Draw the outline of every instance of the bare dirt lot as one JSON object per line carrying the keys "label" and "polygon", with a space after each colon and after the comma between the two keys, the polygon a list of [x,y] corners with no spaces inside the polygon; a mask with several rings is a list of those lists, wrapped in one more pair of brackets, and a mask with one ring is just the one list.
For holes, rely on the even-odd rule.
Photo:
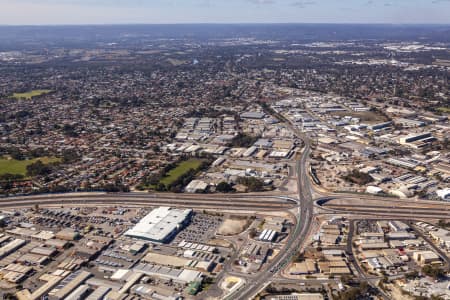
{"label": "bare dirt lot", "polygon": [[232,243],[226,240],[220,239],[212,239],[208,241],[209,246],[210,245],[222,247],[229,248],[232,246]]}
{"label": "bare dirt lot", "polygon": [[222,224],[218,230],[217,233],[221,235],[234,235],[238,234],[242,232],[248,227],[249,223],[248,219],[237,219],[229,218],[231,219],[226,219]]}

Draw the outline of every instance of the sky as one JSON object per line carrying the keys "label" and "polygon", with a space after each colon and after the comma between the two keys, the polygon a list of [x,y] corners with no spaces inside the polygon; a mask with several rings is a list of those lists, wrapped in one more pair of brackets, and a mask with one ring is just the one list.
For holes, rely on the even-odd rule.
{"label": "sky", "polygon": [[47,25],[70,24],[137,24],[200,23],[380,23],[403,24],[411,23],[420,24],[450,24],[450,0],[0,0],[0,25]]}

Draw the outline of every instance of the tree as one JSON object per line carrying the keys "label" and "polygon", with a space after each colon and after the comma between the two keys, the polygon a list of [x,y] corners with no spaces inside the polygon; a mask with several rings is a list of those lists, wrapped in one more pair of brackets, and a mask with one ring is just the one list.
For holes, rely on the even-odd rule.
{"label": "tree", "polygon": [[341,282],[345,285],[347,285],[351,283],[352,281],[352,276],[348,275],[344,275],[342,276],[341,277]]}
{"label": "tree", "polygon": [[63,127],[63,134],[70,137],[77,137],[78,135],[78,133],[76,131],[76,127],[74,125],[66,124]]}
{"label": "tree", "polygon": [[227,193],[231,192],[233,191],[233,187],[228,183],[224,181],[222,181],[217,185],[216,189],[218,192]]}
{"label": "tree", "polygon": [[410,272],[406,274],[405,273],[405,278],[409,280],[413,280],[414,279],[419,278],[419,272],[417,270],[413,270],[415,271]]}
{"label": "tree", "polygon": [[6,173],[1,175],[0,176],[0,181],[4,181],[11,182],[23,179],[25,177],[21,174],[14,174]]}
{"label": "tree", "polygon": [[3,297],[4,297],[5,300],[15,300],[18,298],[12,293],[5,293]]}
{"label": "tree", "polygon": [[49,152],[42,148],[37,148],[35,149],[30,150],[28,154],[32,157],[37,158],[45,156],[49,156]]}
{"label": "tree", "polygon": [[31,164],[26,167],[28,177],[29,176],[41,176],[50,174],[52,170],[51,171],[51,167],[43,163],[39,160],[34,163]]}
{"label": "tree", "polygon": [[157,185],[161,179],[161,175],[160,177],[158,174],[155,174],[148,176],[146,180],[147,183],[151,185]]}
{"label": "tree", "polygon": [[129,187],[121,184],[114,184],[111,183],[104,185],[102,189],[107,192],[129,192]]}
{"label": "tree", "polygon": [[261,179],[254,177],[239,177],[237,181],[240,184],[242,184],[246,186],[249,192],[255,192],[262,191],[263,189],[264,183]]}
{"label": "tree", "polygon": [[443,149],[447,150],[450,149],[450,143],[449,138],[446,137],[442,142],[442,145]]}
{"label": "tree", "polygon": [[167,191],[166,186],[162,183],[158,183],[156,186],[155,190],[158,191]]}
{"label": "tree", "polygon": [[25,158],[23,154],[19,149],[15,147],[10,147],[12,148],[7,149],[8,154],[14,159],[19,160],[24,160]]}
{"label": "tree", "polygon": [[444,228],[450,227],[450,222],[446,222],[446,221],[441,219],[441,220],[438,221],[438,226]]}
{"label": "tree", "polygon": [[422,269],[422,273],[435,279],[437,279],[441,278],[445,276],[445,272],[440,268],[437,266],[425,265]]}
{"label": "tree", "polygon": [[240,133],[234,137],[231,142],[231,146],[234,147],[249,147],[253,145],[258,139],[260,137],[256,137],[248,135],[241,133]]}
{"label": "tree", "polygon": [[62,152],[62,159],[63,163],[71,163],[79,159],[80,157],[76,150],[72,149],[67,149]]}
{"label": "tree", "polygon": [[293,256],[293,261],[296,262],[303,262],[305,259],[304,252],[299,251],[299,253],[298,251],[294,257]]}
{"label": "tree", "polygon": [[353,171],[343,177],[343,179],[352,183],[355,183],[360,185],[364,185],[369,183],[373,181],[373,179],[369,174],[363,173],[356,169],[353,170]]}

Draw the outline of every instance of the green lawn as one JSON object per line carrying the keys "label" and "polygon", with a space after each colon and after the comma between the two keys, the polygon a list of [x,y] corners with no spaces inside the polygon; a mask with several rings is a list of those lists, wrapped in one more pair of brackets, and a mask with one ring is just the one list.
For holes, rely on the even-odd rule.
{"label": "green lawn", "polygon": [[29,160],[19,160],[3,158],[0,158],[0,175],[7,174],[19,174],[25,176],[26,176],[26,167],[31,164],[37,161],[38,160],[40,160],[45,164],[62,161],[61,160],[60,158],[52,157],[40,157],[42,158],[37,158]]}
{"label": "green lawn", "polygon": [[438,110],[445,113],[450,114],[450,107],[440,107],[436,109]]}
{"label": "green lawn", "polygon": [[189,159],[189,160],[181,162],[177,167],[169,171],[167,174],[160,182],[166,185],[167,186],[171,184],[176,181],[179,177],[185,174],[191,169],[196,169],[202,164],[202,160],[198,159]]}
{"label": "green lawn", "polygon": [[24,93],[15,93],[11,96],[14,98],[18,100],[19,99],[24,99],[29,100],[33,97],[39,96],[50,93],[52,91],[50,90],[34,90]]}

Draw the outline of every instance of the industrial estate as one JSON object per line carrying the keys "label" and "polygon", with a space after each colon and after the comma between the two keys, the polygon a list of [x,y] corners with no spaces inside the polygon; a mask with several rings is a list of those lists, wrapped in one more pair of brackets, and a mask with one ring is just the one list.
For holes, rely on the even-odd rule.
{"label": "industrial estate", "polygon": [[129,300],[228,299],[306,300],[341,299],[450,299],[450,89],[450,43],[448,26],[428,26],[417,32],[415,27],[360,26],[357,36],[348,26],[316,26],[289,25],[226,27],[173,27],[131,26],[77,27],[62,28],[54,31],[42,27],[0,29],[0,296],[4,299],[34,300],[43,299]]}

